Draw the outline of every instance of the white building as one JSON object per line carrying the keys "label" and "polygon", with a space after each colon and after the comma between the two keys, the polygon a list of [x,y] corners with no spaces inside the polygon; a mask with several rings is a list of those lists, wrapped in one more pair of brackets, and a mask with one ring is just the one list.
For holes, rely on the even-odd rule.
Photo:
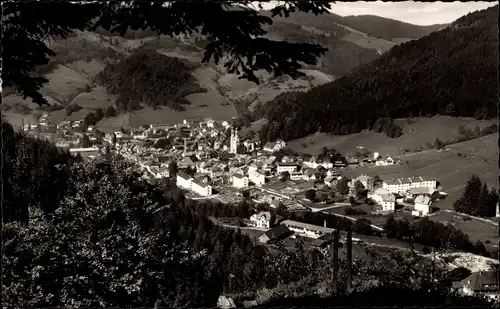
{"label": "white building", "polygon": [[395,164],[396,162],[393,158],[389,157],[386,158],[381,160],[377,160],[376,162],[376,166],[386,166]]}
{"label": "white building", "polygon": [[212,195],[212,186],[207,182],[205,182],[194,180],[194,178],[182,172],[178,172],[177,174],[176,181],[177,186],[181,188],[187,189],[199,195],[204,196],[208,196]]}
{"label": "white building", "polygon": [[412,211],[412,215],[415,216],[426,216],[431,212],[431,208],[430,206],[432,202],[430,197],[425,195],[420,195],[415,198],[415,199],[414,203],[415,207],[414,211]]}
{"label": "white building", "polygon": [[183,172],[178,172],[176,178],[176,185],[179,187],[186,189],[191,189],[191,183],[193,179],[192,177],[188,175]]}
{"label": "white building", "polygon": [[437,185],[437,181],[433,180],[428,177],[422,177],[418,177],[406,178],[402,178],[389,181],[383,183],[383,188],[387,189],[389,192],[394,193],[406,194],[407,191],[411,188],[420,188],[427,187],[431,189],[436,189]]}
{"label": "white building", "polygon": [[237,173],[235,173],[232,177],[232,183],[233,187],[240,188],[244,188],[248,187],[249,183],[249,178],[241,174]]}
{"label": "white building", "polygon": [[374,178],[366,175],[361,175],[355,179],[353,183],[356,181],[360,181],[367,190],[372,191],[374,188]]}
{"label": "white building", "polygon": [[276,163],[277,169],[277,173],[279,174],[283,172],[289,172],[290,174],[296,171],[297,171],[299,165],[295,163]]}
{"label": "white building", "polygon": [[264,151],[269,152],[276,152],[286,147],[286,143],[285,142],[281,140],[277,140],[275,143],[271,142],[266,143],[263,148]]}
{"label": "white building", "polygon": [[230,148],[229,152],[235,154],[237,154],[238,147],[240,143],[238,135],[238,129],[231,129],[230,144]]}
{"label": "white building", "polygon": [[209,183],[205,182],[197,181],[198,180],[193,180],[191,183],[191,190],[197,194],[203,196],[208,196],[212,195],[212,187]]}
{"label": "white building", "polygon": [[381,206],[383,211],[394,211],[395,209],[396,200],[395,195],[390,192],[386,189],[382,188],[377,188],[374,193],[369,193],[367,197],[371,199]]}
{"label": "white building", "polygon": [[389,212],[393,212],[395,211],[396,199],[394,194],[390,194],[386,195],[383,195],[382,198],[380,205],[382,206],[382,210],[385,211]]}
{"label": "white building", "polygon": [[269,229],[270,227],[272,217],[270,212],[264,211],[266,212],[261,212],[257,214],[252,215],[250,218],[250,220],[256,227],[261,228],[265,228]]}
{"label": "white building", "polygon": [[70,148],[69,150],[70,154],[75,155],[79,154],[83,157],[95,157],[100,153],[99,148],[94,147],[90,147],[88,148]]}
{"label": "white building", "polygon": [[264,184],[265,184],[265,175],[256,170],[250,170],[248,174],[249,176],[249,180],[253,182],[255,185],[260,186]]}

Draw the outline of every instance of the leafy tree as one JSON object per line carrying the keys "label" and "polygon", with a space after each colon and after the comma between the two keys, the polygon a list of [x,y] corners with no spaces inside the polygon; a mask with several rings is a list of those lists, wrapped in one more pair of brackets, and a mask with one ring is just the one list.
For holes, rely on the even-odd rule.
{"label": "leafy tree", "polygon": [[477,215],[478,200],[481,192],[482,184],[480,178],[475,175],[473,175],[467,182],[461,197],[454,203],[454,208],[457,212],[461,212],[466,213],[472,215]]}
{"label": "leafy tree", "polygon": [[362,199],[360,198],[366,197],[366,192],[367,192],[365,187],[361,181],[357,180],[354,183],[354,188],[355,194],[358,199]]}
{"label": "leafy tree", "polygon": [[305,192],[305,197],[310,200],[313,201],[315,200],[316,196],[316,190],[312,189],[310,189]]}
{"label": "leafy tree", "polygon": [[178,170],[178,166],[176,161],[172,161],[171,163],[170,161],[168,168],[170,176],[171,177],[175,177],[177,174]]}
{"label": "leafy tree", "polygon": [[[301,62],[310,65],[316,64],[318,57],[327,50],[316,44],[290,43],[282,41],[272,41],[262,37],[266,32],[262,26],[272,24],[272,19],[257,13],[248,2],[237,3],[245,9],[236,9],[228,2],[174,2],[166,5],[161,1],[146,2],[135,1],[125,6],[117,2],[90,2],[84,3],[70,2],[50,3],[40,2],[6,3],[3,7],[4,25],[2,41],[3,51],[2,55],[3,59],[2,78],[4,87],[13,87],[25,96],[32,98],[37,104],[48,104],[38,90],[47,82],[46,78],[31,75],[37,65],[47,65],[49,58],[56,55],[46,44],[46,37],[68,37],[76,30],[94,30],[98,28],[124,36],[128,30],[143,30],[147,28],[158,34],[170,36],[182,34],[190,34],[194,31],[199,31],[207,40],[203,62],[214,60],[217,65],[223,59],[223,64],[230,73],[236,73],[249,80],[259,83],[254,71],[265,70],[276,75],[286,74],[296,78],[305,75],[298,71]],[[297,11],[312,12],[319,15],[331,7],[327,2],[301,1],[292,1],[280,5],[272,10],[273,16],[284,14],[288,16],[290,12]],[[229,23],[233,27],[225,27]],[[65,12],[61,14],[53,12]]]}
{"label": "leafy tree", "polygon": [[290,173],[287,171],[283,171],[285,172],[280,173],[280,177],[282,181],[285,181],[290,179]]}
{"label": "leafy tree", "polygon": [[357,220],[356,220],[353,226],[353,230],[356,234],[357,233],[365,235],[371,235],[373,234],[373,230],[371,226],[371,222],[367,219],[359,219]]}
{"label": "leafy tree", "polygon": [[336,187],[337,192],[342,195],[347,195],[349,192],[349,188],[347,179],[343,178],[337,182]]}
{"label": "leafy tree", "polygon": [[436,138],[434,143],[434,147],[438,150],[442,149],[444,147],[444,143],[438,138]]}
{"label": "leafy tree", "polygon": [[104,114],[106,118],[107,117],[116,117],[117,113],[114,107],[113,106],[109,106],[106,110]]}
{"label": "leafy tree", "polygon": [[355,200],[354,196],[349,196],[348,200],[351,205],[351,206],[355,206],[356,204],[356,198]]}
{"label": "leafy tree", "polygon": [[88,135],[84,134],[82,138],[81,143],[80,143],[82,148],[86,148],[91,147],[91,143],[89,138]]}

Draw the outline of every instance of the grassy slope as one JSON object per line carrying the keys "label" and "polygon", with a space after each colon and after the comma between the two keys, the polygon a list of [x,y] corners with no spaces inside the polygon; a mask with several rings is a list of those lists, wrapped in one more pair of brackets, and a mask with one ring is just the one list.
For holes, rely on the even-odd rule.
{"label": "grassy slope", "polygon": [[490,186],[498,187],[498,171],[494,167],[498,159],[498,150],[496,144],[498,138],[498,134],[492,134],[480,138],[448,146],[449,151],[438,152],[434,150],[429,150],[409,155],[401,158],[403,161],[407,161],[408,164],[403,163],[395,166],[363,167],[344,171],[346,176],[351,177],[355,177],[364,174],[373,176],[378,174],[383,180],[402,177],[419,176],[431,176],[441,183],[444,192],[448,194],[447,198],[438,202],[436,206],[446,209],[452,209],[453,202],[461,195],[466,182],[474,173]]}
{"label": "grassy slope", "polygon": [[[451,140],[459,136],[458,132],[458,128],[461,124],[468,128],[474,128],[478,126],[482,128],[494,123],[494,120],[486,120],[482,121],[471,118],[455,118],[447,116],[436,116],[429,118],[415,118],[413,123],[408,125],[405,119],[396,119],[395,123],[402,127],[404,135],[396,139],[388,138],[384,133],[362,132],[345,136],[334,136],[321,133],[294,140],[289,143],[289,147],[296,151],[312,154],[319,154],[324,146],[334,148],[343,153],[351,153],[356,151],[358,146],[362,146],[373,151],[378,152],[382,155],[401,155],[401,149],[405,148],[412,150],[421,146],[425,148],[427,142],[432,143],[432,145],[437,137],[443,141]],[[302,147],[305,142],[307,148]]]}

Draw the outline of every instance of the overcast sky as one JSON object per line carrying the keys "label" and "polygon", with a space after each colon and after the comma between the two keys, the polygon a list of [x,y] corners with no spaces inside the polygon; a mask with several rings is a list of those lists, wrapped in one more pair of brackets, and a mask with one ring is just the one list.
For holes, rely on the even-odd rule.
{"label": "overcast sky", "polygon": [[[497,4],[497,2],[418,2],[411,1],[399,2],[383,2],[379,1],[373,2],[357,1],[359,2],[339,2],[331,4],[332,12],[341,16],[356,15],[375,15],[402,21],[418,25],[426,25],[450,23],[462,16],[470,12],[484,9]],[[265,9],[271,8],[278,2],[272,1],[269,3],[263,4]]]}

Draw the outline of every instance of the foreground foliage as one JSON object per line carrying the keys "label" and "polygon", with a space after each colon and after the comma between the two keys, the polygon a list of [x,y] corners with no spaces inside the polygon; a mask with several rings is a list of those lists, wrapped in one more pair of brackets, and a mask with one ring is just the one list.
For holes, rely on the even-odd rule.
{"label": "foreground foliage", "polygon": [[[303,63],[310,65],[315,64],[317,58],[327,50],[315,44],[272,41],[261,37],[266,33],[261,26],[272,24],[272,19],[258,14],[249,1],[238,1],[242,9],[237,9],[228,1],[186,1],[167,2],[163,1],[130,1],[125,5],[121,2],[51,2],[30,1],[26,2],[5,2],[3,6],[2,41],[2,55],[3,61],[2,74],[3,86],[14,88],[25,97],[29,97],[37,104],[47,104],[46,100],[39,91],[48,79],[32,74],[37,66],[46,65],[51,57],[56,55],[46,44],[46,38],[70,36],[74,30],[93,30],[97,28],[124,36],[128,30],[149,30],[157,34],[173,36],[198,32],[207,39],[203,62],[213,61],[217,64],[222,63],[229,72],[238,74],[242,77],[258,83],[255,71],[264,70],[277,75],[287,74],[295,78],[305,75],[298,71]],[[326,1],[290,1],[273,9],[273,15],[287,14],[295,10],[319,14],[327,11],[331,7]]]}

